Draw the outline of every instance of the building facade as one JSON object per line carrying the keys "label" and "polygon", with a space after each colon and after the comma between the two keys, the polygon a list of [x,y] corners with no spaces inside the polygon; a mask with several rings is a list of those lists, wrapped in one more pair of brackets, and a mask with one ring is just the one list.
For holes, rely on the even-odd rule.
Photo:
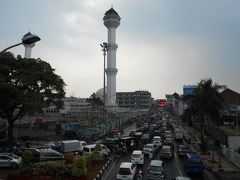
{"label": "building facade", "polygon": [[145,109],[149,109],[151,106],[153,102],[153,98],[151,97],[151,93],[147,91],[137,91],[133,92],[117,92],[117,103],[118,107],[121,107],[133,109],[140,109],[138,108]]}
{"label": "building facade", "polygon": [[240,94],[232,90],[227,88],[221,92],[221,95],[224,101],[223,109],[220,114],[221,114],[221,119],[223,124],[226,125],[234,125],[239,122],[235,122],[239,119],[240,109]]}
{"label": "building facade", "polygon": [[[189,95],[194,93],[194,92],[197,87],[197,85],[184,85],[183,88],[183,96]],[[183,109],[186,110],[189,106],[189,102],[185,101],[183,103]]]}

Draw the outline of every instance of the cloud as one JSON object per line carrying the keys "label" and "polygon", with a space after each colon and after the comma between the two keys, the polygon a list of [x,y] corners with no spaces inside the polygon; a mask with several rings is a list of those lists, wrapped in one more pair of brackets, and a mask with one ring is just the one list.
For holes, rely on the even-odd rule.
{"label": "cloud", "polygon": [[211,56],[209,51],[213,45],[213,43],[202,38],[185,35],[186,36],[172,34],[165,37],[155,38],[155,42],[150,38],[121,39],[121,43],[119,46],[117,63],[119,70],[117,77],[118,77],[117,89],[123,90],[127,87],[128,91],[131,91],[148,88],[153,93],[154,97],[158,96],[160,90],[162,94],[174,90],[182,92],[182,86],[187,83],[196,82],[210,72],[211,70],[205,65],[211,62]]}

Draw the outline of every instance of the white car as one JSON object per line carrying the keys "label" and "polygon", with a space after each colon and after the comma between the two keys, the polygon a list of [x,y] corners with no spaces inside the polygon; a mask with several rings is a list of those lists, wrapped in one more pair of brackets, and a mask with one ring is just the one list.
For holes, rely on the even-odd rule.
{"label": "white car", "polygon": [[122,162],[119,168],[117,175],[117,180],[133,180],[136,175],[137,171],[137,168],[135,164],[130,162]]}
{"label": "white car", "polygon": [[0,153],[0,167],[10,167],[15,168],[19,167],[22,161],[21,157],[16,156],[15,154],[9,153]]}
{"label": "white car", "polygon": [[[90,155],[93,151],[97,144],[89,144],[91,145],[87,145],[83,147],[83,154],[86,155]],[[99,145],[101,145],[101,149],[100,154],[107,156],[110,152],[110,151],[105,145],[101,144]]]}
{"label": "white car", "polygon": [[143,166],[144,162],[144,156],[142,151],[140,150],[134,150],[131,156],[131,162],[135,164],[142,164]]}

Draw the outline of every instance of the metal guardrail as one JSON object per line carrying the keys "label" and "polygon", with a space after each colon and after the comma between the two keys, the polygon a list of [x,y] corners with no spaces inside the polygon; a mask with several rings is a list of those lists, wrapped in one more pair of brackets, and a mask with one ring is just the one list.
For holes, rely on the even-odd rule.
{"label": "metal guardrail", "polygon": [[240,154],[234,151],[233,149],[229,148],[228,148],[224,145],[220,148],[222,148],[222,154],[230,161],[238,167],[240,168]]}

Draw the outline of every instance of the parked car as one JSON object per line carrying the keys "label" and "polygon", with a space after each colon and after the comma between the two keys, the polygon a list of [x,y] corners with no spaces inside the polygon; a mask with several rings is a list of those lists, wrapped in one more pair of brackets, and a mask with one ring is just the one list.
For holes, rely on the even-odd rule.
{"label": "parked car", "polygon": [[143,165],[144,163],[144,155],[142,151],[140,150],[134,150],[131,156],[131,162],[135,164],[139,164]]}
{"label": "parked car", "polygon": [[22,161],[21,157],[16,156],[15,154],[9,153],[0,153],[0,167],[8,167],[15,168],[19,167]]}
{"label": "parked car", "polygon": [[190,153],[190,148],[186,145],[179,145],[177,151],[179,157],[185,157],[187,153]]}
{"label": "parked car", "polygon": [[40,159],[40,153],[39,149],[35,148],[24,148],[24,149],[23,153],[24,151],[28,151],[32,152],[33,158],[33,162],[38,162]]}
{"label": "parked car", "polygon": [[40,155],[39,160],[42,161],[51,161],[60,160],[64,160],[64,158],[63,154],[60,153],[54,150],[50,149],[40,149],[39,152],[40,150]]}
{"label": "parked car", "polygon": [[160,156],[161,158],[165,158],[172,159],[174,157],[173,148],[173,147],[168,145],[164,145],[164,147],[163,145],[161,149]]}
{"label": "parked car", "polygon": [[117,180],[133,180],[136,175],[137,171],[137,168],[135,164],[130,162],[122,162],[118,170],[117,176]]}
{"label": "parked car", "polygon": [[164,180],[165,178],[165,174],[164,170],[163,161],[159,160],[151,160],[150,164],[147,170],[146,179],[149,180]]}
{"label": "parked car", "polygon": [[153,156],[157,153],[158,149],[158,146],[154,144],[146,144],[143,149],[144,155],[146,155],[150,157],[148,158],[153,158]]}

